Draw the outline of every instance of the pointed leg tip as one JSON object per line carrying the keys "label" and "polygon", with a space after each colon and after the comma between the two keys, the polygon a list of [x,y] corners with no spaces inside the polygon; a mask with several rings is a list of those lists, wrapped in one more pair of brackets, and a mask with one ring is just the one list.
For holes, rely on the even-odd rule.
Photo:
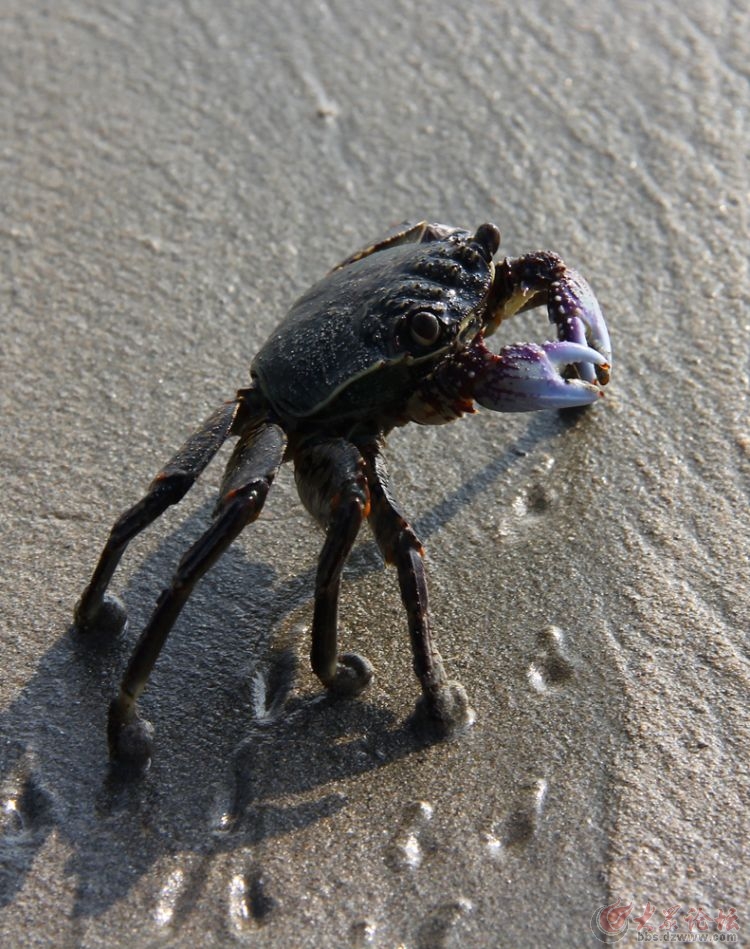
{"label": "pointed leg tip", "polygon": [[154,746],[154,729],[151,723],[131,713],[129,720],[124,720],[120,699],[116,698],[110,703],[107,733],[110,756],[112,762],[129,770],[139,772],[147,770],[150,765]]}
{"label": "pointed leg tip", "polygon": [[371,663],[364,657],[354,653],[344,653],[339,656],[335,676],[332,682],[327,685],[328,690],[335,695],[342,697],[353,697],[360,694],[370,685],[374,675],[374,669]]}
{"label": "pointed leg tip", "polygon": [[86,606],[84,596],[78,602],[74,610],[73,630],[85,635],[104,635],[119,636],[127,626],[127,611],[123,603],[118,597],[108,593],[103,598],[99,605],[93,609]]}
{"label": "pointed leg tip", "polygon": [[470,703],[465,689],[459,682],[450,681],[431,693],[422,695],[417,703],[414,718],[415,723],[419,728],[440,739],[452,737],[463,733],[476,721],[476,714]]}

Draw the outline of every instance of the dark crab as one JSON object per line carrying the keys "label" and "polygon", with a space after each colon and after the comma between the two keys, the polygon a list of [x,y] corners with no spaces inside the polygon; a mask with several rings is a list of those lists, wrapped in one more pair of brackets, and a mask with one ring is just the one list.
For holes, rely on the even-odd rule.
{"label": "dark crab", "polygon": [[[124,606],[105,591],[128,542],[170,506],[180,500],[229,436],[239,438],[226,468],[212,524],[183,557],[139,639],[109,713],[110,754],[121,759],[146,760],[151,752],[151,727],[137,715],[136,703],[172,626],[195,585],[246,525],[259,516],[276,471],[284,461],[293,460],[298,491],[305,506],[326,532],[317,572],[312,630],[311,667],[326,688],[339,695],[356,695],[368,685],[374,671],[367,660],[353,653],[338,653],[337,606],[341,571],[364,519],[368,520],[386,561],[395,565],[410,632],[415,672],[422,686],[421,713],[445,734],[471,721],[465,689],[448,679],[431,633],[421,543],[394,500],[381,448],[387,432],[410,421],[437,425],[473,411],[473,402],[497,411],[522,411],[585,405],[596,401],[608,379],[611,355],[608,333],[598,304],[586,281],[549,251],[493,262],[501,238],[495,225],[483,224],[474,232],[424,222],[401,230],[347,258],[298,300],[256,356],[251,368],[251,384],[211,415],[153,481],[145,497],[116,521],[92,578],[74,611],[79,630],[124,626]],[[512,314],[544,304],[559,337],[555,342],[514,344],[493,355],[484,339]]]}

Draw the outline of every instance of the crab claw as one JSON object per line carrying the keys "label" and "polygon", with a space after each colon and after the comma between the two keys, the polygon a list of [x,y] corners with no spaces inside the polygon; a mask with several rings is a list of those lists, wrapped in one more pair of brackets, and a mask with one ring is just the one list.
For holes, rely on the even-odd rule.
{"label": "crab claw", "polygon": [[589,383],[597,382],[604,386],[609,380],[609,370],[612,356],[609,334],[598,301],[586,280],[574,270],[565,268],[562,274],[550,284],[547,305],[550,322],[556,323],[559,340],[575,343],[594,350],[602,357],[601,361],[589,360],[579,362],[568,360],[575,365],[582,380]]}
{"label": "crab claw", "polygon": [[582,378],[567,378],[571,367],[575,367],[580,375],[593,375],[598,371],[606,371],[606,359],[601,353],[582,343],[563,340],[541,344],[523,343],[506,347],[496,356],[487,350],[483,353],[482,365],[473,388],[473,396],[480,405],[496,411],[513,412],[566,408],[591,404],[603,394],[599,386]]}
{"label": "crab claw", "polygon": [[605,385],[608,381],[612,354],[609,335],[601,310],[594,294],[586,280],[576,271],[569,268],[559,256],[549,251],[541,251],[514,258],[507,258],[497,266],[493,292],[495,297],[491,315],[485,326],[485,334],[490,335],[500,323],[517,313],[546,304],[549,320],[556,325],[558,339],[589,347],[604,357],[601,362],[586,361],[572,364],[566,371],[566,377],[578,376],[585,382]]}
{"label": "crab claw", "polygon": [[[552,252],[542,251],[507,259],[497,265],[482,328],[464,348],[457,347],[423,381],[407,405],[406,417],[422,424],[441,424],[473,411],[473,400],[494,411],[516,412],[584,406],[593,403],[602,395],[610,376],[611,346],[609,335],[600,307],[587,281]],[[540,344],[521,343],[506,347],[496,355],[489,350],[483,340],[514,314],[545,305],[550,319],[557,329],[558,341]]]}

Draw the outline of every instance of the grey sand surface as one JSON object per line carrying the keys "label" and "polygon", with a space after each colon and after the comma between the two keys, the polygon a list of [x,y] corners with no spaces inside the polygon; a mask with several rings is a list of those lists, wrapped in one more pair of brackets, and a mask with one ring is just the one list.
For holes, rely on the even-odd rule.
{"label": "grey sand surface", "polygon": [[[682,910],[738,911],[740,940],[748,931],[748,488],[748,109],[749,15],[742,3],[444,3],[134,2],[7,0],[0,15],[0,388],[3,516],[0,585],[2,764],[0,945],[14,946],[536,946],[595,944],[589,921],[598,907],[620,900]],[[263,515],[200,586],[175,628],[141,705],[156,728],[156,757],[142,781],[124,782],[107,768],[105,710],[134,639],[177,560],[210,515],[221,459],[182,504],[134,544],[112,586],[127,603],[131,625],[122,640],[92,647],[70,633],[71,613],[111,524],[200,420],[245,382],[251,357],[295,297],[340,258],[400,220],[424,218],[470,227],[491,219],[502,229],[504,253],[553,248],[590,279],[607,315],[616,352],[612,385],[601,405],[577,418],[480,414],[445,428],[401,430],[390,439],[389,458],[400,501],[426,542],[435,627],[450,673],[464,683],[478,715],[471,732],[457,741],[425,745],[407,725],[417,692],[396,583],[365,531],[347,570],[342,602],[343,639],[374,662],[377,680],[360,701],[334,704],[322,696],[305,660],[315,561],[321,543],[283,471]],[[546,318],[537,311],[510,324],[502,342],[546,338]]]}

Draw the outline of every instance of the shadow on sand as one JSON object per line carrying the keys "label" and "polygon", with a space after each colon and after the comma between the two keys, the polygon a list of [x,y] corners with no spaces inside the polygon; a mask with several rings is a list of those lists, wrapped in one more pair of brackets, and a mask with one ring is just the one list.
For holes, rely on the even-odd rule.
{"label": "shadow on sand", "polygon": [[[96,917],[125,895],[159,858],[187,851],[206,856],[284,834],[334,814],[347,806],[344,796],[325,790],[331,782],[368,772],[426,747],[434,738],[368,704],[366,695],[359,701],[337,701],[324,694],[302,697],[292,695],[296,664],[294,644],[274,645],[272,631],[311,600],[316,566],[280,583],[271,564],[249,560],[238,544],[201,583],[180,619],[191,635],[175,635],[169,644],[169,661],[157,664],[158,684],[143,697],[143,713],[157,725],[157,750],[150,771],[136,779],[108,765],[105,735],[106,709],[133,644],[133,631],[112,641],[93,643],[67,629],[41,660],[34,676],[1,719],[0,906],[8,906],[22,885],[39,849],[54,829],[73,850],[65,873],[77,880],[75,915]],[[517,460],[586,419],[580,413],[534,415],[524,435],[416,521],[417,532],[425,540],[511,469]],[[161,542],[158,550],[131,575],[123,597],[139,617],[155,600],[154,577],[164,578],[210,514],[208,504]],[[372,540],[356,547],[345,576],[350,579],[383,569],[382,561]],[[238,595],[238,585],[226,582],[227,574],[241,576],[246,596]]]}

